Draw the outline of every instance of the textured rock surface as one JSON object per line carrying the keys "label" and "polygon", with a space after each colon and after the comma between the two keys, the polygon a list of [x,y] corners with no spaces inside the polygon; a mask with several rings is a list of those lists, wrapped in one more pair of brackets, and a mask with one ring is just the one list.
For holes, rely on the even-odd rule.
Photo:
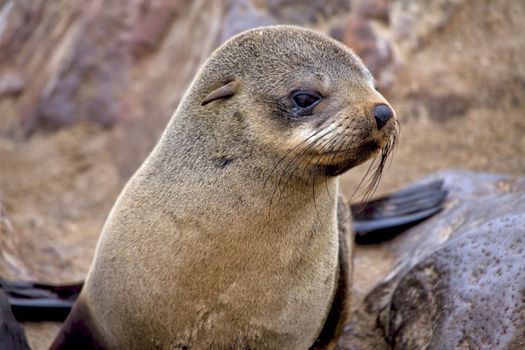
{"label": "textured rock surface", "polygon": [[222,27],[221,34],[221,42],[225,41],[229,38],[245,30],[246,30],[261,26],[265,26],[277,24],[277,21],[266,12],[258,8],[249,0],[232,0],[229,5],[227,11]]}
{"label": "textured rock surface", "polygon": [[320,1],[298,0],[266,0],[266,5],[270,13],[283,22],[303,25],[325,21],[330,18],[345,13],[350,9],[351,1],[349,0],[330,0]]}
{"label": "textured rock surface", "polygon": [[383,89],[387,87],[391,84],[390,71],[393,67],[394,60],[394,54],[391,40],[381,31],[374,25],[373,21],[359,15],[351,15],[340,25],[331,30],[331,35],[352,49],[358,54],[374,76],[378,83],[379,88]]}
{"label": "textured rock surface", "polygon": [[355,317],[346,337],[345,346],[367,349],[379,349],[377,335],[383,336],[382,348],[408,349],[522,349],[525,344],[525,178],[484,174],[462,171],[440,173],[431,178],[443,178],[450,194],[445,209],[430,220],[409,230],[402,236],[387,244],[396,261],[388,278],[368,295],[360,312],[363,318]]}
{"label": "textured rock surface", "polygon": [[10,219],[2,202],[0,200],[0,276],[11,279],[27,279],[34,278],[26,264],[23,260],[20,251],[20,247],[22,244],[21,236],[16,232]]}
{"label": "textured rock surface", "polygon": [[358,2],[357,11],[359,14],[365,17],[378,19],[385,22],[389,21],[390,12],[391,0],[363,0]]}
{"label": "textured rock surface", "polygon": [[401,44],[407,48],[413,50],[419,48],[434,35],[436,31],[443,31],[453,16],[458,12],[458,8],[464,3],[464,0],[425,0],[421,1],[403,0],[393,0],[391,6],[390,19],[394,35],[398,38]]}

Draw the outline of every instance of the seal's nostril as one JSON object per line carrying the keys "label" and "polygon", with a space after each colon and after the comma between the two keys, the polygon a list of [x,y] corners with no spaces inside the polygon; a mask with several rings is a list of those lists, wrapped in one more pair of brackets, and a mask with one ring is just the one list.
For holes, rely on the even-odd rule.
{"label": "seal's nostril", "polygon": [[393,113],[392,109],[388,106],[384,104],[378,104],[380,105],[376,105],[373,109],[373,113],[377,123],[378,130],[382,129],[387,122],[393,117]]}

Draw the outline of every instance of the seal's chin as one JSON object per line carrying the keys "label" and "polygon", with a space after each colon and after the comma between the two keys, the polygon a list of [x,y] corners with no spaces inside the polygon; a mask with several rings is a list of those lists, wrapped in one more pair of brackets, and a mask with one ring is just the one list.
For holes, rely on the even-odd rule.
{"label": "seal's chin", "polygon": [[380,144],[375,141],[370,141],[362,145],[355,149],[344,152],[338,152],[337,157],[332,157],[328,156],[330,163],[320,164],[322,170],[326,176],[337,176],[354,167],[368,160],[378,153],[381,148]]}

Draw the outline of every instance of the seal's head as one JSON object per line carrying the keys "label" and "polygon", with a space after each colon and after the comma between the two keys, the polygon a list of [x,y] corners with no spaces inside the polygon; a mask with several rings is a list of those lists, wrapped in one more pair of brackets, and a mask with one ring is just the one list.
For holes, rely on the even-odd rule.
{"label": "seal's head", "polygon": [[291,26],[276,26],[261,28],[245,32],[231,39],[215,52],[204,66],[190,91],[190,98],[195,104],[199,104],[200,114],[228,115],[236,122],[230,124],[230,129],[221,131],[234,133],[242,129],[256,149],[270,150],[276,160],[275,168],[300,177],[316,175],[335,176],[379,154],[375,175],[377,180],[385,162],[397,140],[397,123],[394,111],[382,95],[375,89],[373,77],[358,57],[344,45],[313,31]]}

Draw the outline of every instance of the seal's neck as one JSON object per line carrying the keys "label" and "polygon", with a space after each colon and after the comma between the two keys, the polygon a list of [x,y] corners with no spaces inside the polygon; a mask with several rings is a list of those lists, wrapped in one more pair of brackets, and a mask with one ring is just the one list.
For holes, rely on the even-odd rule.
{"label": "seal's neck", "polygon": [[176,117],[170,123],[158,144],[136,176],[144,181],[154,181],[162,183],[158,188],[165,192],[157,194],[173,199],[172,208],[179,216],[190,212],[193,218],[197,212],[210,221],[230,216],[234,213],[237,220],[267,220],[268,214],[272,212],[289,213],[292,217],[294,212],[300,212],[302,217],[309,215],[324,220],[329,216],[336,204],[338,185],[338,179],[312,176],[299,168],[299,174],[293,174],[293,164],[287,167],[276,166],[281,160],[278,155],[272,154],[252,141],[241,129],[221,130],[217,125],[211,130],[184,122],[177,121]]}

